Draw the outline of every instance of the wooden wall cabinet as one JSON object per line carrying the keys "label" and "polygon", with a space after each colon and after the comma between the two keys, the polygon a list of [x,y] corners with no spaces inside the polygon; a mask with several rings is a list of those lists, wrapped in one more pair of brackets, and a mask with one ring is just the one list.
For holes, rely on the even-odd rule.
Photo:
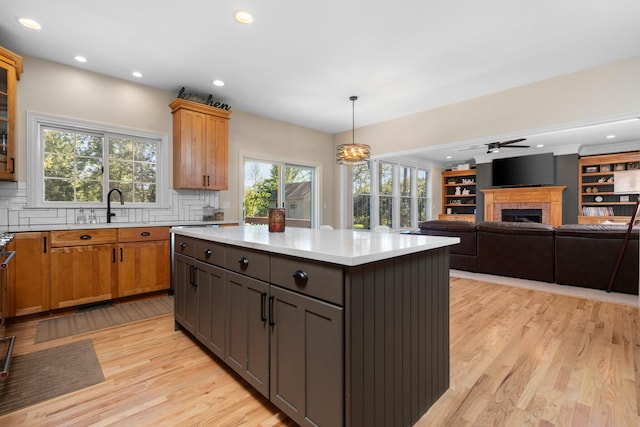
{"label": "wooden wall cabinet", "polygon": [[[439,216],[439,220],[456,220],[476,223],[476,169],[468,169],[470,170],[446,171],[442,171],[442,212]],[[459,190],[460,195],[455,193]]]}
{"label": "wooden wall cabinet", "polygon": [[49,291],[49,232],[28,232],[26,233],[15,233],[14,238],[8,249],[20,255],[15,257],[10,265],[7,278],[8,282],[7,313],[8,317],[20,316],[43,312],[49,310],[50,306]]}
{"label": "wooden wall cabinet", "polygon": [[173,115],[173,188],[186,189],[226,190],[228,186],[228,123],[231,111],[224,110],[184,99],[177,99],[169,105]]}
{"label": "wooden wall cabinet", "polygon": [[118,249],[117,253],[118,261],[118,297],[129,296],[170,289],[170,242],[169,227],[135,227],[118,229]]}
{"label": "wooden wall cabinet", "polygon": [[620,195],[614,193],[614,175],[615,171],[636,170],[640,168],[640,151],[629,152],[603,155],[587,156],[579,158],[579,195],[578,224],[599,224],[607,221],[619,223],[626,223],[630,221],[638,194]]}
{"label": "wooden wall cabinet", "polygon": [[9,181],[16,181],[17,177],[15,169],[16,165],[16,145],[17,141],[16,130],[16,109],[17,83],[23,70],[22,58],[18,55],[0,46],[0,180]]}

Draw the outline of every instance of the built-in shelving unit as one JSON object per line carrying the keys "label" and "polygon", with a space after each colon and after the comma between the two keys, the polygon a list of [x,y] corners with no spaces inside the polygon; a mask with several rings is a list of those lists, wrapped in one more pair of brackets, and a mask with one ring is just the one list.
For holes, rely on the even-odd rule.
{"label": "built-in shelving unit", "polygon": [[442,171],[442,212],[438,217],[442,220],[458,220],[476,223],[476,169],[467,169],[469,170]]}
{"label": "built-in shelving unit", "polygon": [[578,224],[598,224],[607,221],[619,223],[629,223],[638,195],[639,194],[627,194],[623,195],[614,193],[615,172],[630,170],[636,170],[640,168],[640,151],[622,153],[581,157],[579,161],[579,211]]}

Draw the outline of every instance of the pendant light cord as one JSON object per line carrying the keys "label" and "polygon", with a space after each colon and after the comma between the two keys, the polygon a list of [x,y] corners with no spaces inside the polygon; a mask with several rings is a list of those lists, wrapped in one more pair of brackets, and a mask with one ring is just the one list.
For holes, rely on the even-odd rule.
{"label": "pendant light cord", "polygon": [[355,145],[355,101],[359,98],[356,96],[351,96],[350,99],[352,102],[352,145]]}

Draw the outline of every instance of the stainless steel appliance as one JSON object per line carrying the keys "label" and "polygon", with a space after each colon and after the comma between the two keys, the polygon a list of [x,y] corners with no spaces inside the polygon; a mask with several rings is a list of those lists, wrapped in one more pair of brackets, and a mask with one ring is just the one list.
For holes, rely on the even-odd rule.
{"label": "stainless steel appliance", "polygon": [[15,336],[5,336],[7,316],[7,267],[16,253],[15,251],[7,251],[8,244],[13,240],[13,234],[3,232],[0,236],[0,348],[6,347],[6,355],[4,359],[4,363],[0,369],[0,378],[6,378],[9,374],[9,369],[15,340]]}

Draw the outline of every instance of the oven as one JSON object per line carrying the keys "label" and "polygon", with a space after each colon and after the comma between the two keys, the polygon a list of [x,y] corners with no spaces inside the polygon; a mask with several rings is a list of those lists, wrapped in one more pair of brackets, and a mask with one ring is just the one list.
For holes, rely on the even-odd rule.
{"label": "oven", "polygon": [[15,341],[15,336],[6,336],[7,308],[7,293],[8,289],[7,272],[7,268],[16,252],[7,250],[9,244],[13,239],[13,234],[3,232],[0,236],[0,348],[5,355],[4,362],[0,368],[0,378],[5,378],[9,375],[9,371],[13,349]]}

